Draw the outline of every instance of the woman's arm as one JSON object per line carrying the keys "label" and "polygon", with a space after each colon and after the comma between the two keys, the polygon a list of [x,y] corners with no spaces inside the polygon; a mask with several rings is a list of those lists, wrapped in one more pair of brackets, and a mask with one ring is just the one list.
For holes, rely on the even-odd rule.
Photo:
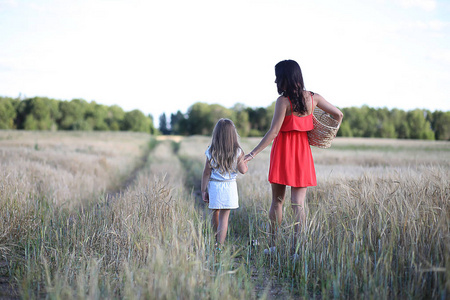
{"label": "woman's arm", "polygon": [[207,190],[207,186],[209,181],[212,169],[211,168],[210,163],[208,159],[206,159],[205,165],[202,177],[201,185],[201,189],[202,197],[203,201],[207,203],[209,202],[209,193],[205,190]]}
{"label": "woman's arm", "polygon": [[244,160],[244,153],[242,152],[238,159],[237,167],[238,171],[242,174],[245,174],[248,170],[247,161]]}
{"label": "woman's arm", "polygon": [[323,110],[331,115],[336,120],[340,123],[342,121],[343,117],[343,113],[337,108],[327,101],[321,96],[318,94],[314,94],[314,97],[313,97],[315,101],[317,106]]}
{"label": "woman's arm", "polygon": [[258,145],[248,154],[244,158],[245,161],[248,161],[252,159],[260,152],[268,146],[274,139],[277,136],[282,125],[286,114],[286,110],[289,105],[289,100],[284,97],[279,97],[276,102],[275,109],[270,129],[265,135]]}

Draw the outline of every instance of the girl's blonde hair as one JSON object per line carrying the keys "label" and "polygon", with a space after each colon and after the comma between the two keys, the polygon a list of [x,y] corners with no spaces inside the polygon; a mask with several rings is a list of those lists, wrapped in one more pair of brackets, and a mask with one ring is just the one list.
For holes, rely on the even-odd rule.
{"label": "girl's blonde hair", "polygon": [[222,118],[217,122],[213,131],[211,144],[209,149],[211,156],[210,164],[212,168],[219,169],[221,173],[230,173],[236,171],[236,164],[238,149],[242,149],[238,141],[239,137],[237,131],[233,122],[229,119]]}

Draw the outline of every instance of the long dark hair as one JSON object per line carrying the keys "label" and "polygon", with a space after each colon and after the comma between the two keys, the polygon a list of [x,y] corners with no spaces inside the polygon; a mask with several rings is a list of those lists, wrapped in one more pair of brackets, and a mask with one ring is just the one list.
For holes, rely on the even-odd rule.
{"label": "long dark hair", "polygon": [[275,69],[277,88],[279,94],[289,98],[293,106],[292,110],[301,114],[307,112],[304,96],[303,97],[304,84],[301,69],[298,63],[292,60],[284,60],[275,65]]}

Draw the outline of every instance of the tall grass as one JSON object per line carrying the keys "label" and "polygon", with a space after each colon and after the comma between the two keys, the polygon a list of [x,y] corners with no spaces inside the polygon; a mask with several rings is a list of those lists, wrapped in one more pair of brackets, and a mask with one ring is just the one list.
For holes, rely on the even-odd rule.
{"label": "tall grass", "polygon": [[[152,150],[147,160],[142,158],[151,143],[149,137],[120,134],[73,136],[28,133],[0,132],[0,190],[1,194],[0,249],[0,276],[9,278],[22,298],[82,299],[125,298],[174,299],[239,299],[262,298],[427,298],[444,299],[450,295],[450,195],[448,162],[450,147],[448,143],[413,143],[392,145],[392,141],[366,140],[337,140],[336,149],[314,150],[319,186],[309,189],[307,194],[308,216],[298,244],[293,244],[293,217],[287,200],[285,206],[285,218],[278,233],[277,253],[268,257],[262,251],[267,245],[268,218],[267,214],[270,204],[270,186],[267,181],[269,150],[265,150],[249,164],[249,173],[238,178],[240,208],[232,212],[225,250],[221,255],[214,252],[214,236],[211,230],[208,210],[196,193],[202,171],[209,137],[193,137],[175,141],[152,142]],[[242,146],[248,151],[257,143],[257,139],[242,139]],[[141,167],[127,186],[122,185],[136,165]],[[291,255],[296,250],[300,258],[293,262]],[[260,246],[252,247],[251,240],[259,240]],[[107,162],[106,168],[101,165],[102,158]],[[12,155],[17,150],[23,155]]]}
{"label": "tall grass", "polygon": [[[338,139],[336,149],[313,149],[319,186],[308,189],[307,202],[308,216],[298,244],[293,244],[293,217],[291,213],[288,189],[284,211],[285,218],[277,240],[278,254],[267,258],[261,249],[268,246],[268,212],[271,200],[270,186],[267,181],[269,150],[264,151],[249,164],[249,173],[239,178],[240,209],[232,212],[231,219],[230,243],[248,245],[251,240],[257,239],[263,245],[258,249],[247,246],[246,253],[249,272],[253,272],[255,289],[264,289],[270,281],[270,290],[274,290],[283,297],[354,298],[366,297],[399,298],[427,298],[444,299],[450,295],[450,198],[449,172],[450,144],[400,141],[396,144],[388,140],[346,140],[348,146]],[[248,152],[256,141],[248,138],[241,143]],[[291,256],[296,250],[300,257],[295,263]],[[202,150],[208,142],[206,138],[203,143],[195,142]],[[204,159],[191,154],[190,159]],[[395,148],[395,153],[384,148]]]}
{"label": "tall grass", "polygon": [[[82,298],[131,298],[172,299],[178,297],[192,299],[204,298],[247,299],[252,297],[251,283],[246,271],[233,249],[226,250],[219,256],[213,250],[214,239],[207,219],[203,218],[203,210],[196,209],[194,198],[184,188],[185,172],[169,141],[156,144],[147,164],[138,174],[133,184],[115,194],[93,193],[93,198],[70,207],[66,207],[48,199],[38,192],[33,190],[22,198],[22,204],[28,202],[31,207],[27,212],[29,217],[22,213],[22,220],[28,219],[30,223],[19,232],[23,235],[15,243],[11,231],[5,231],[5,239],[2,243],[8,251],[2,251],[2,256],[8,263],[6,274],[11,278],[16,278],[16,287],[22,298],[49,297],[59,299]],[[6,201],[11,206],[18,200],[12,191]],[[12,209],[2,210],[2,215],[10,217],[15,213]],[[11,227],[20,226],[20,220],[16,218]],[[13,189],[12,184],[6,187]]]}

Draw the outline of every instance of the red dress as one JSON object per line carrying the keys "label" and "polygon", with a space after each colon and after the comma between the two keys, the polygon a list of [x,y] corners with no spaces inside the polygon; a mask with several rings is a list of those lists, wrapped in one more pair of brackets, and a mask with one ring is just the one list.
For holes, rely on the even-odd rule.
{"label": "red dress", "polygon": [[310,146],[307,135],[307,131],[311,131],[314,127],[312,119],[312,114],[304,117],[296,116],[292,114],[292,104],[290,101],[291,107],[291,115],[285,117],[279,133],[274,140],[271,151],[270,159],[269,178],[269,182],[296,187],[316,186],[316,177],[313,159]]}

